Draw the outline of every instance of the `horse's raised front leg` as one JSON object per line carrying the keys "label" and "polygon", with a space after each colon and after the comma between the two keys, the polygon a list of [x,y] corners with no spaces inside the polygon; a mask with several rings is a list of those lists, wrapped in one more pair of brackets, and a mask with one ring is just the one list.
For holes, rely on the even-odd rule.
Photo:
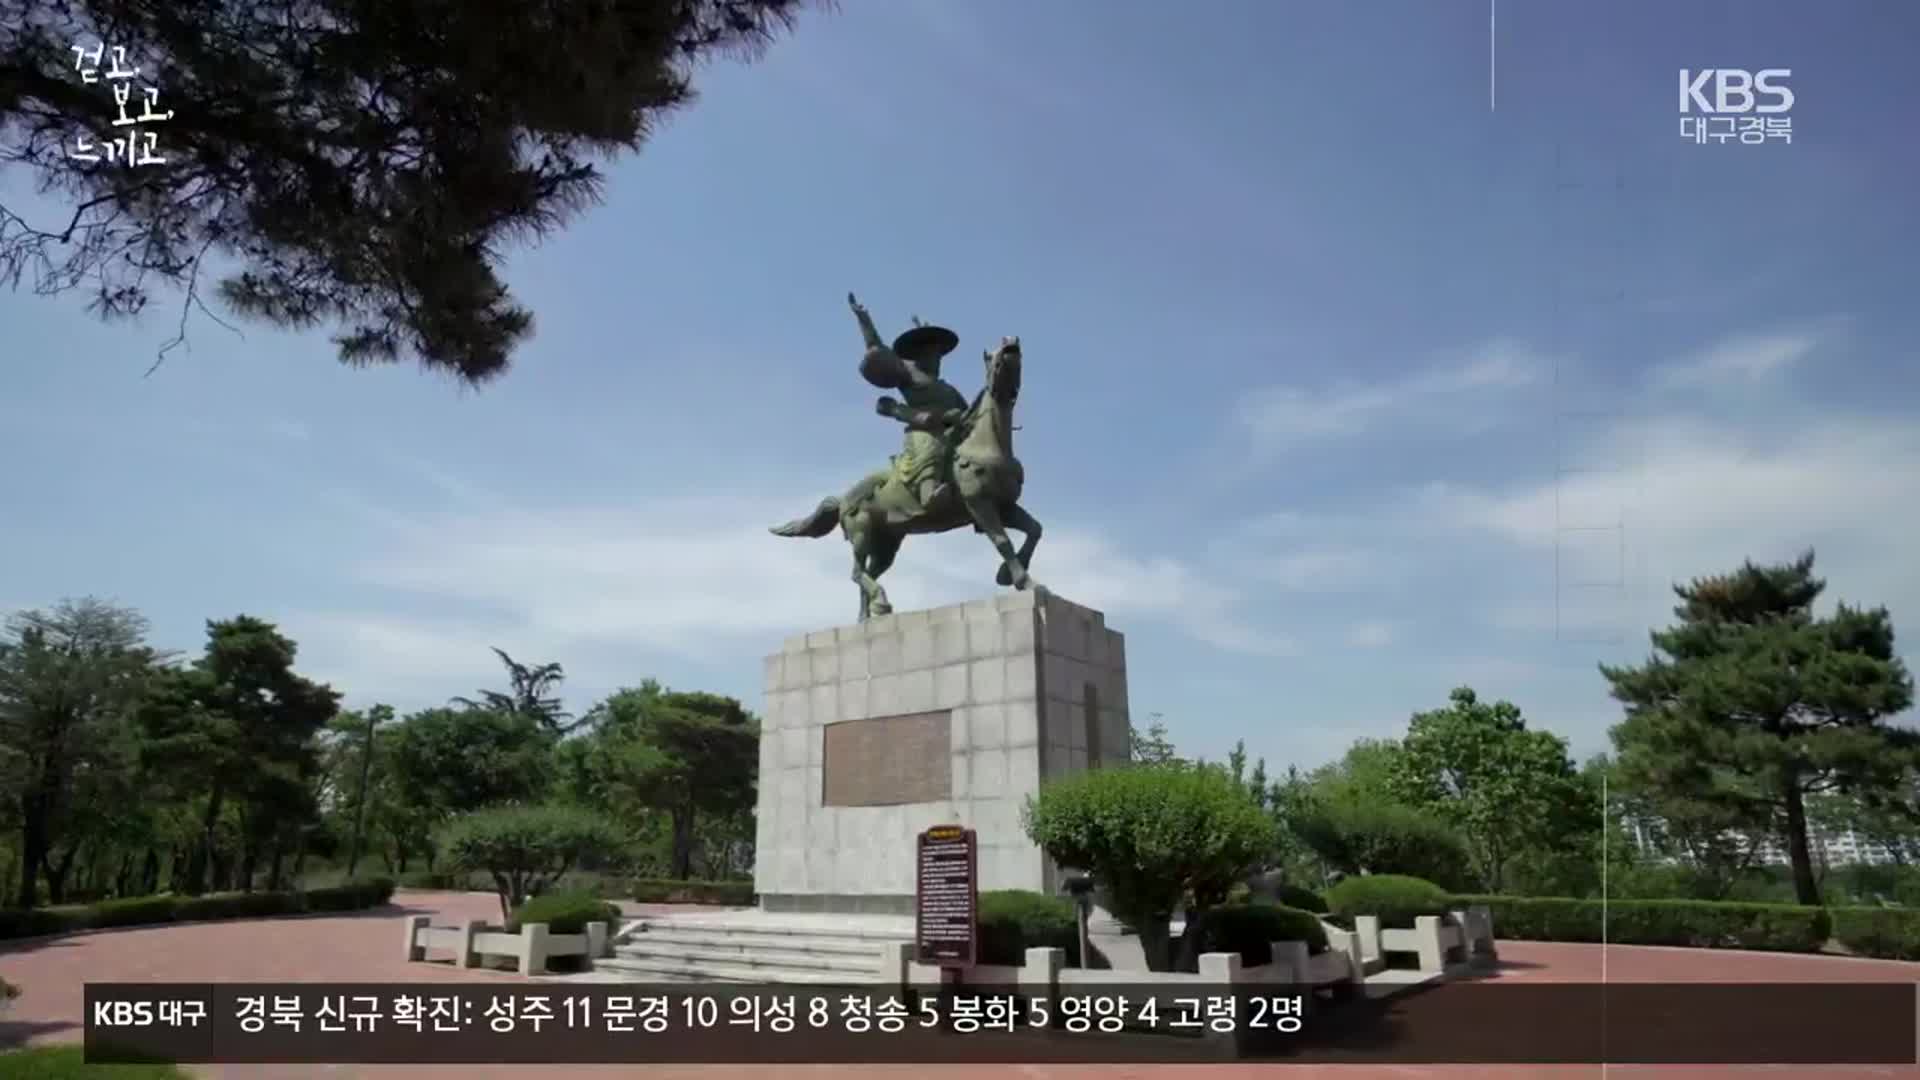
{"label": "horse's raised front leg", "polygon": [[998,508],[990,498],[978,497],[967,500],[966,507],[977,528],[989,538],[1001,556],[1003,564],[997,579],[1019,590],[1029,589],[1033,583],[1012,542],[1008,536]]}
{"label": "horse's raised front leg", "polygon": [[[1017,554],[1018,561],[1021,566],[1030,570],[1033,555],[1041,538],[1043,530],[1041,523],[1016,502],[1000,508],[1005,526],[1023,534],[1024,539]],[[996,578],[998,584],[1003,586],[1012,585],[1012,575],[1008,566],[1003,565]]]}

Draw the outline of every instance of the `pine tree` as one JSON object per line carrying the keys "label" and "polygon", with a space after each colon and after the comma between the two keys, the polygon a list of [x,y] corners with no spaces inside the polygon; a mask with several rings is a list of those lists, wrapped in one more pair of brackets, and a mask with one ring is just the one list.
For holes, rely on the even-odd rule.
{"label": "pine tree", "polygon": [[[181,291],[180,341],[210,257],[239,267],[218,286],[223,300],[240,314],[296,329],[331,324],[342,360],[354,364],[391,362],[406,356],[475,385],[501,373],[533,324],[495,272],[505,243],[550,232],[600,195],[602,177],[592,160],[638,148],[666,114],[692,100],[691,71],[706,57],[763,48],[809,0],[586,0],[468,3],[457,0],[0,0],[0,173],[9,167],[73,205],[72,220],[34,224],[0,204],[0,286],[17,285],[25,274],[42,294],[86,287],[100,316],[136,314],[157,282]],[[172,116],[148,127],[166,164],[140,167],[72,156],[80,137],[102,147],[117,113],[102,59],[90,84],[77,70],[76,48],[117,47],[161,95],[155,112]]]}
{"label": "pine tree", "polygon": [[1763,567],[1747,561],[1739,570],[1677,586],[1676,625],[1652,634],[1653,653],[1642,667],[1600,667],[1627,716],[1613,731],[1624,782],[1639,788],[1654,806],[1688,818],[1723,821],[1729,829],[1776,832],[1785,840],[1799,902],[1813,904],[1820,900],[1808,835],[1808,797],[1838,791],[1879,804],[1896,804],[1906,792],[1902,779],[1920,756],[1920,734],[1886,722],[1913,704],[1913,681],[1894,649],[1894,635],[1888,611],[1839,605],[1831,615],[1816,618],[1812,609],[1826,582],[1813,576],[1812,552],[1790,563]]}

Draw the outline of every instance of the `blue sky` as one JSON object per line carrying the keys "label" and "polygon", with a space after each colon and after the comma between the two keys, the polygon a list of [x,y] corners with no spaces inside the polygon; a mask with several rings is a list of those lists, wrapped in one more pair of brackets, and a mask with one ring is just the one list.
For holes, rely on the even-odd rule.
{"label": "blue sky", "polygon": [[[509,377],[477,394],[406,368],[343,370],[324,336],[194,323],[192,347],[142,379],[178,310],[163,303],[142,323],[101,326],[69,299],[2,293],[1,455],[0,607],[36,606],[91,592],[141,608],[165,646],[197,648],[203,620],[248,611],[277,621],[300,642],[302,666],[360,703],[421,707],[500,680],[488,646],[567,665],[573,707],[648,676],[759,700],[759,659],[788,634],[849,621],[857,602],[842,542],[777,540],[764,532],[883,461],[899,431],[874,415],[844,294],[856,290],[890,334],[916,313],[959,331],[954,381],[974,390],[979,349],[1009,333],[1027,346],[1020,419],[1030,509],[1048,525],[1035,576],[1127,633],[1135,723],[1161,712],[1183,749],[1217,756],[1240,738],[1271,763],[1319,764],[1470,683],[1592,753],[1618,714],[1594,665],[1642,656],[1674,580],[1817,546],[1832,597],[1891,606],[1908,652],[1920,637],[1920,428],[1912,254],[1920,227],[1913,191],[1918,9],[1901,3],[1507,3],[1499,13],[1492,110],[1485,2],[848,2],[839,14],[811,15],[759,65],[706,70],[700,103],[611,170],[607,202],[508,267],[539,328]],[[1680,67],[1792,68],[1792,145],[1696,145],[1677,136]],[[992,552],[977,536],[912,540],[886,584],[901,609],[972,598],[991,588]]]}

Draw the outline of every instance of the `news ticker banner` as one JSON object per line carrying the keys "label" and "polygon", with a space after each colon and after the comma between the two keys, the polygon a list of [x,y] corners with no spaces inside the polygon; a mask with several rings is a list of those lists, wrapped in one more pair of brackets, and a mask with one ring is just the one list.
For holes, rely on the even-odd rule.
{"label": "news ticker banner", "polygon": [[1170,1063],[1264,1057],[1296,1064],[1552,1064],[1911,1065],[1917,1062],[1917,984],[1533,984],[1488,982],[1445,983],[1383,999],[1327,1000],[1283,986],[1181,984],[1070,986],[1054,999],[1019,997],[1004,987],[915,996],[882,988],[736,984],[88,984],[84,1049],[89,1063],[273,1064],[924,1063]]}

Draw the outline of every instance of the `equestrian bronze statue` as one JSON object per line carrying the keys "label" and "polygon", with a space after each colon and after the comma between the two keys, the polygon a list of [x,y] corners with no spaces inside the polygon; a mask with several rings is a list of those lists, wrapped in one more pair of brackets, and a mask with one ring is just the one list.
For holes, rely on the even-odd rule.
{"label": "equestrian bronze statue", "polygon": [[[891,567],[906,536],[971,527],[989,537],[1001,559],[997,583],[1023,590],[1037,585],[1027,572],[1043,528],[1020,504],[1025,471],[1013,451],[1013,413],[1021,381],[1021,347],[1017,337],[1007,337],[984,355],[985,384],[971,403],[941,376],[941,362],[960,342],[954,331],[918,322],[887,346],[866,309],[849,293],[848,301],[867,346],[859,371],[869,383],[901,395],[880,397],[875,411],[905,426],[903,449],[887,465],[857,482],[843,495],[825,497],[810,515],[771,529],[778,536],[819,538],[839,527],[853,549],[853,580],[861,587],[860,621],[893,610],[878,579]],[[1025,534],[1017,551],[1008,535],[1009,528]]]}

